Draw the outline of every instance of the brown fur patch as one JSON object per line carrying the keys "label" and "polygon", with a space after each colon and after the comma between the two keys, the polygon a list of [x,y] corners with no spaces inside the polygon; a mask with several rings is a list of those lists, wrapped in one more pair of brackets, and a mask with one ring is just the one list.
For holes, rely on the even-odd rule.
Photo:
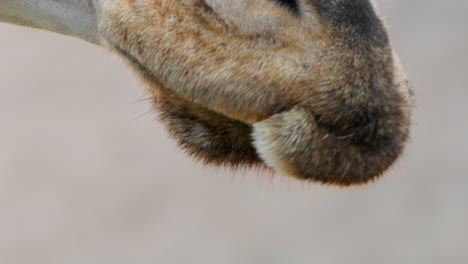
{"label": "brown fur patch", "polygon": [[[294,15],[271,0],[115,0],[104,3],[100,10],[99,32],[109,46],[129,61],[148,84],[156,102],[156,109],[161,112],[161,119],[173,137],[190,153],[206,162],[218,165],[249,166],[264,163],[291,176],[320,182],[346,185],[366,182],[382,174],[401,153],[409,133],[411,102],[407,82],[380,21],[367,0],[359,0],[354,4],[341,0],[330,3],[323,0],[298,0],[298,15]],[[348,6],[352,12],[342,13],[339,4]]]}

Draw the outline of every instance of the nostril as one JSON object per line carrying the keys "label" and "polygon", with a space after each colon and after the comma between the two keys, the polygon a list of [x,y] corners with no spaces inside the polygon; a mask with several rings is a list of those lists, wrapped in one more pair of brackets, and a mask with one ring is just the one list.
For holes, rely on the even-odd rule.
{"label": "nostril", "polygon": [[295,14],[298,14],[299,12],[299,6],[297,0],[276,0],[278,3],[291,11]]}
{"label": "nostril", "polygon": [[203,8],[203,12],[207,14],[212,14],[213,12],[213,10],[211,6],[207,4],[205,0],[201,0],[200,2]]}

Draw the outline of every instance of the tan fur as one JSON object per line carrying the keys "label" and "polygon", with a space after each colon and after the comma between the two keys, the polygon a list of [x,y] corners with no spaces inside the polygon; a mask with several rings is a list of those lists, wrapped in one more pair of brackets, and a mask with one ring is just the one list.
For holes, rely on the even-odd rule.
{"label": "tan fur", "polygon": [[111,49],[126,58],[148,84],[161,118],[171,134],[188,152],[208,163],[238,167],[264,164],[293,177],[320,182],[344,185],[364,183],[380,175],[395,161],[402,151],[407,138],[410,121],[411,99],[405,75],[390,45],[385,42],[385,31],[380,38],[361,39],[360,34],[329,22],[315,4],[315,0],[299,0],[301,15],[295,15],[272,0],[106,0],[98,8],[98,30],[103,42]]}

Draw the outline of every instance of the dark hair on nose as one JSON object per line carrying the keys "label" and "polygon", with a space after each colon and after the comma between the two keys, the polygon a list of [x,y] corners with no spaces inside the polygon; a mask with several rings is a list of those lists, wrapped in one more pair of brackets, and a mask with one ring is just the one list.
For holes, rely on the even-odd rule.
{"label": "dark hair on nose", "polygon": [[299,12],[299,7],[297,1],[298,0],[275,0],[277,1],[283,6],[287,8],[293,12],[294,14],[298,14]]}

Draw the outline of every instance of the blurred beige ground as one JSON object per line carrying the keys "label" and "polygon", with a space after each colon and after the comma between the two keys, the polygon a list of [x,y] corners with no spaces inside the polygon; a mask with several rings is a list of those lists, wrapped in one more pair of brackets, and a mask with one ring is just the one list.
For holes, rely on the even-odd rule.
{"label": "blurred beige ground", "polygon": [[395,46],[416,91],[417,107],[414,118],[412,141],[404,158],[384,177],[374,184],[360,188],[340,189],[299,183],[276,176],[273,182],[256,172],[235,173],[201,167],[179,151],[150,112],[150,102],[138,101],[144,97],[144,88],[116,57],[101,49],[72,38],[8,25],[0,25],[0,261],[5,264],[190,263],[218,264],[333,263],[385,264],[389,263],[438,263],[468,264],[468,90],[466,86],[468,79],[468,1],[404,0],[379,0],[380,6],[388,25]]}

